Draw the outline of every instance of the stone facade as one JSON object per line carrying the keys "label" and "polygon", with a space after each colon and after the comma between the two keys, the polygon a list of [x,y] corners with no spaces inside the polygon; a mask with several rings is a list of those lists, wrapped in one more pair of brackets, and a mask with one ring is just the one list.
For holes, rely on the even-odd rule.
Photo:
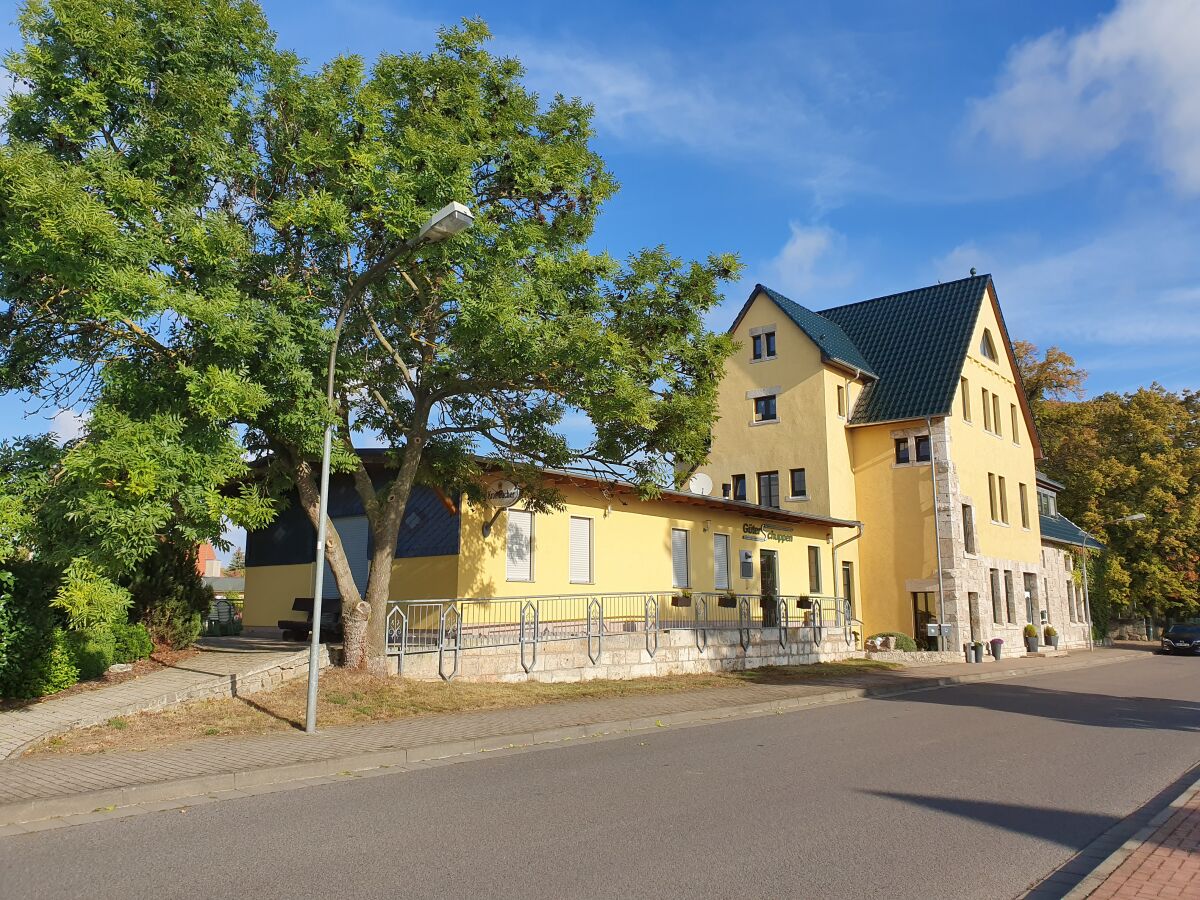
{"label": "stone facade", "polygon": [[[864,657],[864,653],[846,641],[842,632],[827,630],[819,644],[813,640],[811,628],[787,629],[787,638],[781,646],[778,628],[751,629],[749,646],[743,650],[738,630],[709,630],[705,647],[697,646],[697,632],[681,629],[661,631],[652,655],[647,647],[647,635],[638,633],[604,635],[597,664],[590,661],[586,639],[539,642],[536,661],[528,674],[522,669],[520,647],[510,646],[468,650],[461,652],[456,680],[472,682],[571,682],[598,679],[629,679],[654,676],[753,669],[766,666],[797,665]],[[422,680],[439,679],[438,653],[407,654],[403,663],[403,676]],[[453,666],[452,655],[448,650],[443,659],[448,672]],[[399,657],[390,658],[395,673]]]}
{"label": "stone facade", "polygon": [[1048,614],[1048,623],[1055,627],[1060,637],[1060,648],[1079,648],[1089,646],[1090,638],[1090,613],[1079,567],[1082,561],[1069,547],[1043,542],[1042,551],[1042,590],[1046,599],[1045,607]]}

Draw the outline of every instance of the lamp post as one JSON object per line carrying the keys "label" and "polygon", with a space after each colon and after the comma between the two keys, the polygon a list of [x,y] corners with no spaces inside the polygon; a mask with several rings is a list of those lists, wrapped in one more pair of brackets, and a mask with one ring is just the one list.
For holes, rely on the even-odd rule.
{"label": "lamp post", "polygon": [[[333,422],[332,417],[324,432],[320,484],[312,617],[310,643],[305,732],[309,734],[316,734],[316,709],[320,654],[320,639],[324,577],[324,562],[327,533],[327,516]],[[423,244],[442,241],[470,228],[475,218],[467,206],[453,201],[432,216],[419,231],[416,237],[400,246],[386,263],[389,265],[406,253],[411,253]],[[352,294],[348,293],[338,312],[328,361],[326,399],[329,410],[333,414],[336,359],[342,330]]]}

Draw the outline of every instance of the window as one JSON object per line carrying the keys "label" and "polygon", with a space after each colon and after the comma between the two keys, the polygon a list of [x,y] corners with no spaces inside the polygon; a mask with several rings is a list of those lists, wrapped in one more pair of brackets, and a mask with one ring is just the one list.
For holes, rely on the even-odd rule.
{"label": "window", "polygon": [[779,480],[778,472],[767,472],[757,474],[758,500],[758,505],[776,508],[780,507]]}
{"label": "window", "polygon": [[593,522],[592,518],[571,516],[569,526],[569,581],[574,584],[589,584],[593,582]]}
{"label": "window", "polygon": [[1071,622],[1077,622],[1074,589],[1074,585],[1069,579],[1066,584],[1066,590],[1069,618]]}
{"label": "window", "polygon": [[534,581],[533,558],[533,514],[525,510],[508,509],[507,516],[506,576],[508,581],[519,581],[530,582]]}
{"label": "window", "polygon": [[821,590],[821,574],[820,547],[811,545],[808,548],[809,588],[811,594],[820,594]]}
{"label": "window", "polygon": [[716,590],[729,590],[730,583],[729,534],[716,533],[714,537],[714,586]]}
{"label": "window", "polygon": [[973,509],[970,505],[964,504],[962,508],[964,535],[964,549],[967,554],[974,554],[976,551],[975,536],[973,514]]}
{"label": "window", "polygon": [[999,570],[995,569],[990,569],[989,574],[991,597],[993,616],[993,623],[999,625],[1004,624],[1004,615],[1000,591],[1000,581]]}
{"label": "window", "polygon": [[992,473],[988,473],[989,491],[989,504],[990,520],[994,522],[998,521],[998,502],[996,486],[996,476]]}
{"label": "window", "polygon": [[793,498],[807,498],[806,477],[806,470],[802,468],[790,470],[790,496]]}
{"label": "window", "polygon": [[1013,573],[1011,570],[1005,570],[1004,575],[1004,581],[1008,624],[1014,624],[1017,620],[1017,612]]}
{"label": "window", "polygon": [[854,595],[853,584],[853,564],[847,560],[842,563],[842,579],[843,599],[850,602],[853,606]]}
{"label": "window", "polygon": [[930,437],[927,435],[917,435],[914,440],[915,446],[915,454],[917,462],[930,462]]}
{"label": "window", "polygon": [[762,397],[754,398],[754,421],[758,422],[771,421],[777,420],[776,405],[776,395],[769,395]]}
{"label": "window", "polygon": [[1020,444],[1020,433],[1018,415],[1018,407],[1014,404],[1010,404],[1011,431],[1012,439],[1015,444]]}
{"label": "window", "polygon": [[991,411],[992,408],[989,395],[989,391],[983,388],[981,392],[982,398],[982,402],[984,421],[984,429],[989,432],[992,432]]}
{"label": "window", "polygon": [[1004,476],[998,476],[998,488],[1000,507],[1000,521],[1004,524],[1009,524],[1009,515],[1006,484],[1006,480]]}
{"label": "window", "polygon": [[774,331],[767,331],[752,336],[752,358],[755,360],[770,359],[776,357],[776,337]]}
{"label": "window", "polygon": [[1000,399],[997,394],[992,394],[994,434],[1002,435],[1001,408]]}
{"label": "window", "polygon": [[844,385],[838,385],[836,389],[837,393],[837,403],[838,417],[846,418],[847,408],[846,389]]}
{"label": "window", "polygon": [[672,529],[672,586],[676,588],[686,588],[690,586],[689,571],[688,531],[684,529]]}
{"label": "window", "polygon": [[1022,527],[1028,529],[1030,526],[1029,512],[1027,494],[1027,487],[1024,483],[1019,483],[1018,487],[1021,521]]}
{"label": "window", "polygon": [[989,329],[984,329],[980,347],[980,353],[987,359],[993,362],[998,362],[998,356],[994,342]]}
{"label": "window", "polygon": [[1037,495],[1039,515],[1052,516],[1056,516],[1056,501],[1054,495],[1046,491],[1038,490]]}
{"label": "window", "polygon": [[732,475],[732,492],[734,500],[747,501],[747,483],[745,474]]}
{"label": "window", "polygon": [[962,407],[962,416],[964,420],[968,422],[972,421],[970,399],[970,388],[968,379],[964,377],[960,377],[960,391]]}
{"label": "window", "polygon": [[[365,516],[334,517],[333,522],[342,543],[343,552],[351,572],[353,581],[359,591],[360,596],[365,594],[370,570],[370,555],[369,550],[370,538],[369,519]],[[323,598],[336,599],[341,597],[341,593],[327,559],[324,565],[324,576],[322,594]]]}
{"label": "window", "polygon": [[895,460],[896,464],[907,464],[910,462],[909,443],[907,438],[897,438],[895,441]]}

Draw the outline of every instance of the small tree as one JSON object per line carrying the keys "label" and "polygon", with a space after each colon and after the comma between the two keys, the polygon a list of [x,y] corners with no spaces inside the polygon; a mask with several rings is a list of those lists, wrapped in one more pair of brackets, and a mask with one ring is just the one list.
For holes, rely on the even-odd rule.
{"label": "small tree", "polygon": [[225,571],[228,576],[241,577],[245,575],[246,563],[245,554],[242,548],[238,547],[232,552],[229,563],[225,567]]}
{"label": "small tree", "polygon": [[[534,507],[555,505],[559,495],[537,484],[536,466],[583,467],[629,478],[649,494],[703,460],[729,338],[708,333],[701,321],[739,265],[730,255],[687,264],[659,247],[635,253],[623,264],[587,249],[599,210],[617,186],[590,143],[592,109],[578,99],[540,98],[523,87],[521,64],[486,52],[487,28],[476,20],[442,31],[433,53],[382,55],[369,69],[358,56],[340,57],[314,71],[276,47],[259,8],[246,0],[62,0],[28,3],[19,18],[25,44],[7,63],[27,90],[10,97],[9,142],[0,152],[0,294],[4,299],[0,381],[54,398],[98,371],[101,404],[130,423],[170,422],[173,460],[200,446],[216,454],[192,471],[170,467],[174,521],[197,526],[205,511],[254,528],[270,514],[269,497],[294,497],[317,525],[317,465],[325,423],[336,425],[335,468],[352,475],[373,535],[371,571],[364,595],[355,586],[336,528],[330,528],[326,554],[343,600],[346,663],[378,671],[385,670],[385,610],[399,526],[413,486],[421,477],[478,495],[480,451],[493,454],[523,482]],[[142,511],[128,555],[145,559],[169,517],[149,505],[122,471],[108,474],[120,499]],[[442,243],[419,246],[412,241],[429,215],[453,199],[475,215],[474,230]],[[232,498],[213,483],[238,447],[233,427],[243,426],[245,447],[266,462],[252,486]],[[356,432],[379,434],[391,448],[385,478],[372,477],[353,449]],[[336,322],[343,323],[333,411],[324,400],[324,370]],[[573,446],[558,427],[568,411],[582,411],[594,428],[594,441]]]}

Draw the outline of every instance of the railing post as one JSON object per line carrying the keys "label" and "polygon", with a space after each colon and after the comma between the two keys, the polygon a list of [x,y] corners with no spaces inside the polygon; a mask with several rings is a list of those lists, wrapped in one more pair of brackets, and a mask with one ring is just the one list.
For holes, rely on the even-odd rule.
{"label": "railing post", "polygon": [[644,621],[646,648],[648,655],[652,658],[656,655],[658,644],[659,616],[658,599],[657,595],[651,595],[645,599]]}
{"label": "railing post", "polygon": [[750,599],[745,596],[740,596],[738,603],[739,629],[739,641],[742,647],[743,651],[748,651],[751,640],[750,630],[751,622]]}
{"label": "railing post", "polygon": [[813,637],[815,649],[819,650],[821,644],[823,639],[823,608],[820,599],[812,599],[813,627]]}
{"label": "railing post", "polygon": [[[450,682],[458,673],[460,663],[461,645],[461,616],[456,602],[452,602],[448,606],[444,607],[439,618],[439,631],[438,666],[439,676],[445,681]],[[453,612],[453,667],[447,675],[445,668],[446,626],[447,616]]]}
{"label": "railing post", "polygon": [[852,606],[851,601],[847,599],[842,603],[844,604],[843,613],[845,622],[844,629],[844,634],[846,642],[850,646],[853,642],[853,625]]}
{"label": "railing post", "polygon": [[[408,617],[405,611],[398,604],[393,606],[388,612],[386,622],[388,647],[398,644],[399,648],[397,675],[402,677],[407,650],[408,630]],[[394,639],[397,633],[397,627],[394,623],[399,618],[399,642]]]}
{"label": "railing post", "polygon": [[[593,597],[589,602],[587,610],[587,645],[589,659],[593,665],[598,663],[602,650],[603,624],[603,607],[601,599]],[[595,648],[593,651],[593,638],[595,642]]]}
{"label": "railing post", "polygon": [[707,615],[707,597],[697,597],[695,603],[694,609],[695,615],[695,633],[696,645],[699,652],[705,652],[707,645],[707,635],[706,631]]}
{"label": "railing post", "polygon": [[[526,600],[521,607],[519,640],[520,648],[520,659],[523,670],[528,674],[537,663],[539,627],[539,610],[532,601]],[[527,629],[530,619],[532,619],[532,641],[527,636]],[[532,645],[532,658],[527,660],[526,648]]]}
{"label": "railing post", "polygon": [[777,619],[779,635],[779,641],[781,648],[786,648],[788,621],[788,608],[786,599],[780,598],[777,602]]}

